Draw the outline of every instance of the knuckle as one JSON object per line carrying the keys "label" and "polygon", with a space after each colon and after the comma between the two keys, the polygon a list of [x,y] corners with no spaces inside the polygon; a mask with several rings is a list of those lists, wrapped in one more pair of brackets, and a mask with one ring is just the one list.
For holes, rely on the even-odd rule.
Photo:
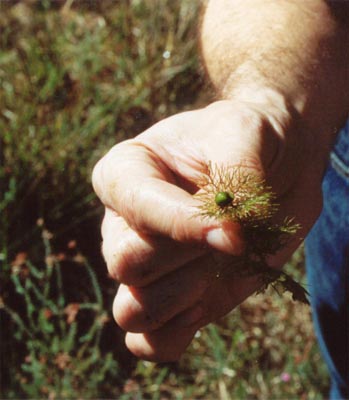
{"label": "knuckle", "polygon": [[147,186],[144,182],[137,185],[127,185],[124,189],[122,196],[119,196],[118,206],[118,210],[120,214],[124,217],[130,227],[135,230],[139,232],[147,232],[149,228],[145,217],[148,210],[144,195],[147,191]]}
{"label": "knuckle", "polygon": [[98,196],[101,194],[101,190],[102,178],[101,179],[102,171],[102,165],[104,161],[104,158],[101,158],[94,167],[92,171],[92,175],[91,179],[92,181],[92,185],[94,190]]}
{"label": "knuckle", "polygon": [[150,311],[145,301],[142,301],[141,296],[135,298],[129,287],[121,285],[114,301],[113,310],[113,316],[118,325],[125,331],[135,333],[143,333],[151,331],[157,328],[163,324],[155,315],[157,313],[153,310]]}
{"label": "knuckle", "polygon": [[112,194],[117,186],[118,177],[115,173],[115,162],[113,154],[113,149],[112,149],[101,158],[93,168],[91,180],[92,180],[92,185],[95,192],[102,202],[107,205],[109,204],[112,198]]}
{"label": "knuckle", "polygon": [[139,358],[150,361],[157,362],[174,362],[180,359],[181,356],[185,351],[195,333],[194,331],[190,333],[183,338],[180,332],[176,331],[172,332],[175,334],[169,336],[167,335],[160,331],[156,331],[142,335],[130,333],[127,334],[125,339],[126,345],[133,354]]}
{"label": "knuckle", "polygon": [[174,241],[179,243],[196,245],[202,243],[204,234],[203,235],[202,224],[192,223],[189,219],[193,216],[188,214],[188,218],[185,217],[187,210],[179,204],[171,210],[171,222],[169,225],[169,235]]}
{"label": "knuckle", "polygon": [[116,255],[112,249],[111,250],[107,240],[103,240],[102,245],[102,254],[106,264],[108,272],[111,278],[112,278],[120,282],[119,278],[118,269],[118,260],[116,259]]}
{"label": "knuckle", "polygon": [[108,246],[106,241],[103,242],[102,248],[108,271],[112,278],[123,284],[135,286],[141,286],[148,282],[149,278],[155,270],[154,258],[155,256],[155,249],[146,243],[141,241],[136,237],[134,237],[135,233],[129,233],[129,237],[123,238],[115,245]]}
{"label": "knuckle", "polygon": [[139,311],[137,306],[131,296],[129,291],[124,289],[128,289],[122,285],[120,285],[118,292],[114,300],[113,309],[113,315],[115,320],[119,326],[123,329],[127,331],[132,327],[134,318],[138,315]]}
{"label": "knuckle", "polygon": [[97,162],[92,171],[92,177],[91,177],[93,189],[104,204],[113,203],[113,194],[117,191],[120,178],[122,175],[122,158],[120,155],[122,152],[122,144],[118,144],[113,147]]}

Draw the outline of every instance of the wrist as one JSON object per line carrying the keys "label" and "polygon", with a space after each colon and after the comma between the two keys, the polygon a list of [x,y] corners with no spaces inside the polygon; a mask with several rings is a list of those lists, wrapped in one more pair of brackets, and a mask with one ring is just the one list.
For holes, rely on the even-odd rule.
{"label": "wrist", "polygon": [[325,126],[320,115],[309,114],[308,101],[307,95],[301,92],[297,95],[284,91],[271,83],[253,83],[249,84],[245,83],[230,85],[228,80],[222,92],[222,96],[227,100],[237,101],[248,105],[258,110],[264,119],[268,121],[273,131],[277,136],[282,147],[292,148],[294,153],[294,157],[299,157],[299,161],[304,160],[317,164],[319,171],[319,175],[323,173],[328,163],[329,153],[336,135],[335,129]]}
{"label": "wrist", "polygon": [[[292,1],[288,2],[253,0],[236,1],[210,0],[203,18],[201,37],[201,47],[207,73],[216,89],[224,99],[239,98],[252,103],[257,102],[265,107],[272,107],[272,113],[285,115],[284,110],[291,113],[291,120],[296,117],[305,134],[311,138],[314,146],[327,156],[338,131],[348,114],[349,98],[348,89],[348,59],[345,55],[349,38],[347,24],[339,23],[332,10],[332,5],[325,1],[318,0],[303,2]],[[277,111],[270,101],[271,97],[275,99]]]}
{"label": "wrist", "polygon": [[300,116],[299,110],[291,100],[283,93],[270,85],[255,84],[235,86],[229,89],[229,83],[228,81],[221,96],[226,99],[240,102],[251,106],[259,111],[262,115],[268,119],[273,127],[280,137],[285,138],[289,126],[293,120],[298,120]]}
{"label": "wrist", "polygon": [[312,129],[311,124],[306,117],[306,107],[302,108],[302,100],[297,98],[297,104],[283,92],[274,87],[255,83],[250,85],[234,86],[233,90],[226,92],[225,101],[231,102],[233,110],[237,103],[242,105],[242,109],[252,110],[252,114],[247,113],[247,128],[249,124],[248,118],[256,119],[257,124],[252,123],[259,133],[261,146],[260,156],[267,181],[279,195],[286,188],[285,181],[290,183],[298,177],[304,169],[312,166],[314,179],[321,184],[323,174],[327,166],[330,148],[330,135],[321,135],[319,131]]}

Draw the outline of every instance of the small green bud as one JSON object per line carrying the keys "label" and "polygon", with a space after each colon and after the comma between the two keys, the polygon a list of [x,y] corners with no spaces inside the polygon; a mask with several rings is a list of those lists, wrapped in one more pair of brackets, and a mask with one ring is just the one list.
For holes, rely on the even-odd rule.
{"label": "small green bud", "polygon": [[221,191],[222,192],[218,192],[215,196],[215,203],[220,207],[224,207],[232,203],[233,199],[233,197],[229,192]]}
{"label": "small green bud", "polygon": [[308,305],[307,291],[290,276],[275,270],[268,265],[269,256],[283,248],[291,237],[300,228],[291,218],[287,218],[279,224],[274,222],[273,216],[277,211],[276,196],[261,178],[246,171],[244,166],[236,166],[222,165],[218,167],[208,163],[207,174],[202,176],[197,186],[201,189],[196,196],[201,200],[198,214],[204,218],[216,218],[221,221],[234,222],[239,224],[244,238],[247,244],[245,252],[241,255],[233,256],[221,265],[224,269],[216,275],[217,279],[221,273],[239,277],[258,276],[262,287],[256,293],[261,293],[269,286],[275,289],[277,293],[290,292],[294,300],[298,300]]}

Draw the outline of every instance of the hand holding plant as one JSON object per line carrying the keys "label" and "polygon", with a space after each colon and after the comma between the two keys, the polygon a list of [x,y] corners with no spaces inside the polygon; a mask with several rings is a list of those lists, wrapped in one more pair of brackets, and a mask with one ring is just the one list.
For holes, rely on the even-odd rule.
{"label": "hand holding plant", "polygon": [[[277,96],[272,103],[267,96],[265,101],[256,103],[234,100],[216,102],[205,108],[176,115],[160,122],[134,139],[115,146],[96,166],[93,176],[95,190],[107,208],[102,228],[103,252],[109,272],[120,284],[114,303],[114,315],[118,324],[127,331],[126,344],[133,353],[142,358],[167,361],[176,359],[182,354],[199,328],[225,315],[251,294],[277,278],[284,286],[291,287],[292,281],[278,271],[290,257],[316,219],[321,206],[321,187],[322,165],[318,163],[307,145],[311,139],[293,119]],[[232,176],[224,174],[224,167],[244,165],[240,171],[244,179],[252,175],[247,192],[255,186],[258,201],[254,205],[245,202],[243,208],[239,206],[240,191],[231,193],[230,184],[216,187],[210,201],[199,201],[200,177],[207,175],[209,163],[214,168],[213,175],[219,171],[230,180]],[[232,257],[242,257],[244,253],[252,255],[244,265],[246,274],[222,274],[221,266],[230,265]],[[270,275],[265,282],[250,272],[262,264],[266,264]],[[290,216],[301,227],[290,237],[286,231],[294,232],[293,222],[284,222]],[[272,187],[273,197],[264,185],[260,190],[257,183],[262,181]],[[230,200],[230,204],[222,207],[218,204]],[[215,197],[220,192],[226,192],[221,199]]]}

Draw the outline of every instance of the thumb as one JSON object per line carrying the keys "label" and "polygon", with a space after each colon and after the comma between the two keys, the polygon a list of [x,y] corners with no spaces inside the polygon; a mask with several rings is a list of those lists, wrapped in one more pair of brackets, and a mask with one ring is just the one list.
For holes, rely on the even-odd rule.
{"label": "thumb", "polygon": [[124,218],[129,226],[134,230],[155,236],[165,236],[179,242],[211,247],[215,249],[233,254],[240,254],[243,249],[243,241],[238,224],[225,224],[214,218],[203,218],[199,214],[199,201],[189,193],[176,185],[172,174],[151,151],[137,142],[130,140],[114,147],[96,166],[93,173],[93,183],[97,194],[105,205]]}

